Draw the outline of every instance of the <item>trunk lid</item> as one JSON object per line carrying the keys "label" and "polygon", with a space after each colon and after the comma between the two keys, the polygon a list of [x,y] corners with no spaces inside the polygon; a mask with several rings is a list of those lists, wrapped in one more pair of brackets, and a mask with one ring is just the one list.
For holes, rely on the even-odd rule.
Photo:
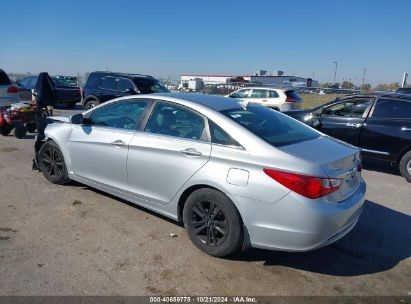
{"label": "trunk lid", "polygon": [[296,144],[280,147],[278,148],[287,153],[304,160],[319,165],[324,172],[324,177],[337,178],[342,179],[342,184],[339,190],[340,196],[340,200],[343,200],[351,195],[358,187],[361,181],[361,175],[358,169],[360,165],[360,149],[330,137],[326,136],[322,136],[316,139],[303,142]]}

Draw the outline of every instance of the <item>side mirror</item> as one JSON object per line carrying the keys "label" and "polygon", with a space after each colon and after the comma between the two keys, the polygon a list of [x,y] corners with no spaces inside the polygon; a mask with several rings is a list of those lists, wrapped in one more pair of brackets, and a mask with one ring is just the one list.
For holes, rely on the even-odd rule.
{"label": "side mirror", "polygon": [[318,117],[313,117],[311,123],[313,128],[318,128],[321,124],[321,123]]}
{"label": "side mirror", "polygon": [[79,114],[72,115],[70,120],[72,124],[76,124],[79,125],[83,123],[83,116],[81,113]]}
{"label": "side mirror", "polygon": [[130,95],[134,95],[138,93],[134,90],[135,89],[129,88],[127,90],[126,88],[126,93]]}

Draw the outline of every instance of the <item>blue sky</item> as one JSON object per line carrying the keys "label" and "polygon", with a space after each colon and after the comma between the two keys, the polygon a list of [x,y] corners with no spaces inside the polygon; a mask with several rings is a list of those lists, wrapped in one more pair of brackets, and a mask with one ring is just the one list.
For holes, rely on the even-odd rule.
{"label": "blue sky", "polygon": [[160,77],[176,79],[183,73],[212,74],[248,74],[262,68],[271,71],[282,70],[289,74],[311,77],[314,71],[316,78],[323,82],[332,81],[334,72],[334,61],[338,61],[337,81],[350,78],[358,83],[362,80],[363,67],[367,68],[366,82],[374,84],[385,82],[399,82],[404,71],[411,73],[411,0],[375,1],[297,1],[233,1],[227,0],[191,1],[76,0],[64,1],[20,0],[2,2],[0,52],[0,67],[9,72],[33,72],[48,71],[53,74],[70,74],[109,69],[115,71],[145,73]]}

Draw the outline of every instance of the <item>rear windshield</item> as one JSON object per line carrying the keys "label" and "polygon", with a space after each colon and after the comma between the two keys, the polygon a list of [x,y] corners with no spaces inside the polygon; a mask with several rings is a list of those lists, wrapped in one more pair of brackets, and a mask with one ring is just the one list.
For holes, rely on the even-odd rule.
{"label": "rear windshield", "polygon": [[134,82],[138,89],[141,94],[160,93],[168,93],[170,92],[166,87],[156,80],[155,79],[139,78],[133,78]]}
{"label": "rear windshield", "polygon": [[240,108],[230,109],[221,111],[221,113],[235,121],[265,141],[276,147],[284,146],[318,138],[321,135],[309,127],[289,117],[268,108],[261,106],[251,106],[244,109]]}
{"label": "rear windshield", "polygon": [[302,100],[300,96],[299,96],[295,90],[290,90],[285,92],[286,96],[298,101],[301,101]]}
{"label": "rear windshield", "polygon": [[9,78],[5,72],[4,71],[0,71],[0,85],[11,85],[11,82]]}

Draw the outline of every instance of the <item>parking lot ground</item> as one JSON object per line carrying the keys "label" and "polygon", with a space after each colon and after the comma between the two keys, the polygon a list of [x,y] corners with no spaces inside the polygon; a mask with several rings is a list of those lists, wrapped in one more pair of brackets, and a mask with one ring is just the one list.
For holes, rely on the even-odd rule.
{"label": "parking lot ground", "polygon": [[[210,257],[195,248],[188,239],[182,226],[170,220],[116,198],[77,183],[60,186],[49,183],[39,172],[30,170],[33,153],[33,136],[19,140],[11,136],[5,137],[0,136],[0,295],[263,295],[394,295],[407,296],[411,290],[411,186],[393,170],[382,169],[371,164],[363,174],[368,186],[367,200],[362,217],[354,230],[338,242],[322,249],[306,253],[293,253],[275,252],[255,249],[224,259]],[[178,237],[170,237],[172,232]]]}

